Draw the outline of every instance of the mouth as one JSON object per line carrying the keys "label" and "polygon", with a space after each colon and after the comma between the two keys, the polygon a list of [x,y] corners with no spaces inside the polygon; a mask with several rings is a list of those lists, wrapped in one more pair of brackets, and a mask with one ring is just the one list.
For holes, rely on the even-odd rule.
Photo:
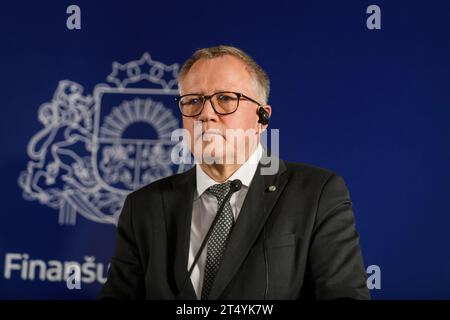
{"label": "mouth", "polygon": [[223,134],[217,129],[209,129],[202,131],[201,135],[198,136],[197,139],[200,138],[202,138],[202,140],[210,140],[209,137],[218,136],[224,138]]}
{"label": "mouth", "polygon": [[223,136],[220,130],[216,129],[207,129],[202,131],[202,136],[207,135],[218,135]]}

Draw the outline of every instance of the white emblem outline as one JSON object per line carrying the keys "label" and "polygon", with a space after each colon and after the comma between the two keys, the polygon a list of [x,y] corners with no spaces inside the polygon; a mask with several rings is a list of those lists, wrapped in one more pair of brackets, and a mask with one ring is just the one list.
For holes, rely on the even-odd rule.
{"label": "white emblem outline", "polygon": [[[126,110],[138,110],[137,107],[126,109],[128,103],[144,103],[147,110],[155,110],[148,107],[156,105],[150,96],[174,96],[178,94],[177,86],[178,64],[167,65],[152,59],[148,53],[144,53],[140,59],[123,64],[116,62],[112,62],[113,70],[106,80],[114,86],[103,83],[95,85],[93,95],[83,96],[84,88],[80,84],[67,80],[60,81],[51,102],[42,104],[38,111],[38,119],[45,126],[31,138],[27,148],[27,153],[30,158],[25,171],[21,172],[18,182],[23,191],[24,198],[30,201],[37,200],[41,203],[59,211],[58,223],[62,225],[75,225],[77,214],[97,223],[116,224],[126,195],[131,191],[116,187],[108,183],[100,173],[102,169],[98,167],[101,129],[108,131],[119,118],[114,116],[105,127],[99,127],[102,120],[100,113],[102,107],[101,103],[105,94],[141,95],[147,99],[136,98],[122,103]],[[141,145],[154,143],[154,148],[145,149],[148,160],[145,164],[151,172],[152,157],[157,149],[161,152],[155,157],[165,154],[161,146],[165,144],[177,144],[169,139],[168,133],[178,127],[178,119],[173,116],[171,110],[167,108],[160,102],[158,115],[166,118],[158,122],[163,124],[164,138],[151,141],[139,138],[133,142]],[[155,113],[136,114],[128,113],[129,121],[142,120],[153,126],[158,120]],[[169,176],[167,166],[146,175],[148,183],[157,178],[162,178],[160,171]],[[130,87],[135,84],[141,84],[145,80],[156,88]],[[83,145],[85,154],[80,154],[70,148],[78,144]],[[133,175],[134,188],[147,183],[141,183],[140,172],[136,169],[133,174],[139,173],[138,183]],[[188,168],[181,163],[177,170],[169,174],[182,172]],[[135,169],[143,164],[135,159]],[[63,158],[73,159],[72,163],[63,162]],[[122,127],[115,125],[118,130]]]}

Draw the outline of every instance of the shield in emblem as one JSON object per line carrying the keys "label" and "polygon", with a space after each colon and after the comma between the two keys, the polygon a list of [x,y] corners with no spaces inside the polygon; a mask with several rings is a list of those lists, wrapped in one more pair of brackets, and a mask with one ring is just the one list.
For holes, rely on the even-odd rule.
{"label": "shield in emblem", "polygon": [[95,107],[92,156],[93,170],[97,180],[105,188],[113,192],[127,193],[151,182],[176,173],[182,172],[187,168],[182,164],[173,164],[171,160],[172,147],[179,141],[171,141],[171,135],[174,130],[179,128],[179,121],[174,115],[175,104],[174,99],[178,92],[174,90],[161,89],[121,88],[114,88],[107,86],[99,86],[94,89]]}

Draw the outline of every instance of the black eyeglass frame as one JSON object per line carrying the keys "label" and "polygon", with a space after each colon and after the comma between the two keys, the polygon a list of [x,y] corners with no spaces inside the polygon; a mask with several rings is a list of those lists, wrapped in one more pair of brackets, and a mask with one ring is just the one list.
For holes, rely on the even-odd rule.
{"label": "black eyeglass frame", "polygon": [[[243,98],[252,102],[256,104],[261,107],[263,106],[263,105],[254,99],[251,98],[243,94],[244,93],[229,91],[220,91],[222,92],[217,92],[211,95],[205,95],[193,93],[183,95],[175,98],[175,102],[176,101],[183,116],[188,117],[196,117],[201,114],[205,106],[207,100],[210,100],[211,104],[212,107],[215,113],[221,115],[228,115],[233,113],[237,111],[239,104],[240,100]],[[237,104],[236,108],[232,112],[224,113],[218,112],[211,99],[214,96],[221,94],[226,94],[224,93],[229,93],[236,94],[237,96]],[[193,115],[187,115],[183,114],[182,107],[180,103],[182,98],[186,97],[189,96],[197,96],[202,98],[203,102],[202,107],[199,112]]]}

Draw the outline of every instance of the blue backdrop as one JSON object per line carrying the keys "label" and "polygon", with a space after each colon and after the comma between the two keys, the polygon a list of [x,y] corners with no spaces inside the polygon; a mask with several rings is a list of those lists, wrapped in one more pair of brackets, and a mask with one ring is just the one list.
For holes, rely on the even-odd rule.
{"label": "blue backdrop", "polygon": [[[219,1],[60,1],[3,3],[1,10],[1,147],[0,299],[96,299],[113,249],[117,214],[126,192],[158,177],[186,169],[178,166],[159,166],[158,159],[165,156],[169,145],[164,138],[170,130],[181,125],[181,119],[172,100],[177,87],[173,80],[178,67],[195,49],[224,43],[241,47],[268,71],[272,85],[270,103],[273,109],[271,127],[280,129],[280,155],[286,160],[310,163],[334,170],[344,177],[350,190],[366,265],[378,265],[381,271],[381,288],[372,290],[372,297],[381,299],[450,299],[450,204],[448,200],[450,173],[450,3],[446,1]],[[80,263],[83,273],[81,290],[69,290],[64,279],[64,264],[70,261]],[[66,29],[66,9],[73,3],[81,8],[81,30]],[[367,7],[372,4],[381,7],[381,31],[366,28]],[[103,143],[96,150],[93,140]],[[163,143],[152,144],[155,139]]]}

